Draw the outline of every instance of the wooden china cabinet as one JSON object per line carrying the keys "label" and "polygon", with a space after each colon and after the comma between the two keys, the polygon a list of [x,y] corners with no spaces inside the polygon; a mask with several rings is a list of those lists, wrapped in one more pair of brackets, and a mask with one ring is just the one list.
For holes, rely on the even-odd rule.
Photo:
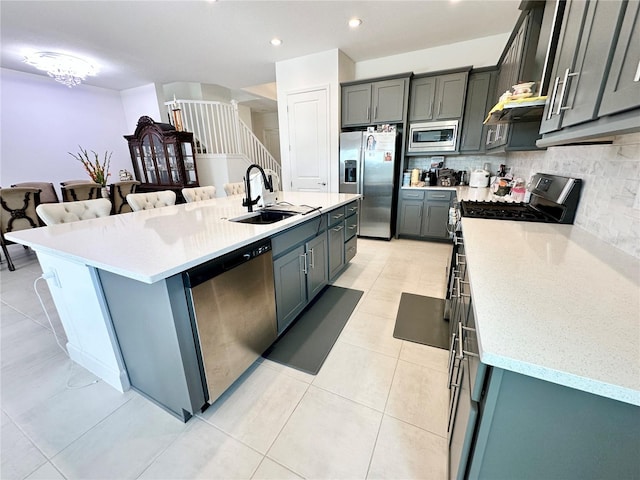
{"label": "wooden china cabinet", "polygon": [[181,193],[182,188],[199,186],[196,167],[193,133],[176,130],[173,125],[165,123],[158,123],[147,116],[142,116],[139,120],[134,134],[124,136],[128,143],[136,179],[142,183],[137,187],[137,192],[146,192],[164,190],[171,190],[175,192],[177,197],[177,203],[184,203],[184,199]]}

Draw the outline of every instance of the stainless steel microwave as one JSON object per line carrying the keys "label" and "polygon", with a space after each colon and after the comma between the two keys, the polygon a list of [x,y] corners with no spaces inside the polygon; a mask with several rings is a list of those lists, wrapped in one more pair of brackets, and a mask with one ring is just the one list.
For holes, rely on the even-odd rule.
{"label": "stainless steel microwave", "polygon": [[421,123],[415,123],[410,125],[408,152],[411,153],[432,152],[455,151],[456,147],[459,124],[458,120],[452,120],[448,121],[429,122]]}

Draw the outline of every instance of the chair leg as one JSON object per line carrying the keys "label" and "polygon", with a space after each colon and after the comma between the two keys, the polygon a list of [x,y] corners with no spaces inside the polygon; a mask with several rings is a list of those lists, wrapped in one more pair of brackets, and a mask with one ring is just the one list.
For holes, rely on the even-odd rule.
{"label": "chair leg", "polygon": [[7,260],[8,267],[10,271],[15,271],[15,267],[11,259],[7,248],[4,240],[1,236],[0,239],[1,247],[4,253]]}

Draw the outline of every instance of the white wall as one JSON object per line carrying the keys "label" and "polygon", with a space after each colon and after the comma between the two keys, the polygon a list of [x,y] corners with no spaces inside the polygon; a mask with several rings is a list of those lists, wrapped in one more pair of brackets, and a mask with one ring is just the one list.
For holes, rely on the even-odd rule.
{"label": "white wall", "polygon": [[60,181],[75,179],[89,179],[81,163],[71,157],[68,152],[78,152],[78,145],[89,150],[94,150],[102,156],[106,150],[113,152],[110,169],[112,181],[118,179],[118,171],[124,168],[133,171],[127,143],[123,135],[133,133],[127,125],[120,94],[116,91],[83,85],[69,88],[46,76],[24,73],[6,69],[0,69],[0,80],[2,84],[1,97],[1,136],[0,185],[5,186],[18,182],[31,181],[43,181],[52,182],[58,190]]}
{"label": "white wall", "polygon": [[412,72],[417,74],[468,66],[480,67],[496,65],[499,58],[509,38],[510,33],[505,33],[452,44],[359,62],[355,66],[355,80],[365,79],[406,72]]}
{"label": "white wall", "polygon": [[134,133],[140,116],[148,116],[157,122],[166,123],[168,122],[167,112],[160,89],[154,84],[149,84],[140,87],[124,90],[120,92],[127,126],[130,133]]}
{"label": "white wall", "polygon": [[287,106],[287,95],[295,93],[300,93],[318,88],[329,87],[328,109],[329,129],[328,133],[330,158],[328,159],[329,171],[329,191],[338,192],[338,146],[340,127],[340,83],[339,70],[341,59],[341,52],[335,49],[332,50],[280,62],[276,62],[276,72],[279,126],[281,142],[282,178],[283,190],[287,190],[291,183],[289,149],[288,141],[289,137]]}

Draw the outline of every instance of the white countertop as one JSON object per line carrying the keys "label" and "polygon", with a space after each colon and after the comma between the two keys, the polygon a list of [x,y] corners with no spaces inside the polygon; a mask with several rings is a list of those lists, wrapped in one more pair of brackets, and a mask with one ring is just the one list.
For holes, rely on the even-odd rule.
{"label": "white countertop", "polygon": [[487,364],[636,405],[640,405],[640,261],[606,244],[577,226],[496,220],[462,218],[462,225],[477,326],[481,360]]}
{"label": "white countertop", "polygon": [[297,205],[306,205],[323,209],[304,215],[297,215],[269,225],[256,225],[233,222],[227,220],[247,213],[246,207],[242,207],[242,196],[224,197],[195,203],[178,205],[14,232],[6,235],[9,240],[28,246],[37,251],[53,253],[62,257],[146,283],[152,283],[183,271],[254,241],[266,238],[360,197],[355,194],[280,192],[278,200]]}

